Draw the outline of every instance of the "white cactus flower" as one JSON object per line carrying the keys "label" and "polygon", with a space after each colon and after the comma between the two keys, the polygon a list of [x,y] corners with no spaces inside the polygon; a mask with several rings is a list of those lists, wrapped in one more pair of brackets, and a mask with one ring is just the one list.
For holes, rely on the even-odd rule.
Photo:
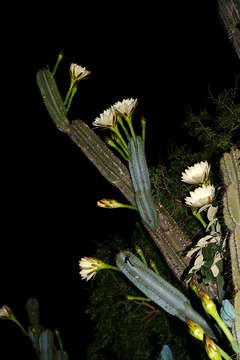
{"label": "white cactus flower", "polygon": [[206,185],[208,186],[203,185],[202,186],[197,188],[193,191],[190,192],[190,196],[185,198],[185,203],[190,206],[194,208],[200,208],[203,206],[212,202],[214,198],[215,194],[215,187],[212,185]]}
{"label": "white cactus flower", "polygon": [[70,67],[70,76],[74,81],[78,81],[83,79],[85,77],[91,73],[86,69],[87,68],[81,66],[74,63],[72,63]]}
{"label": "white cactus flower", "polygon": [[87,257],[83,257],[79,262],[80,270],[81,268],[80,274],[83,280],[84,279],[89,280],[96,275],[97,271],[103,268],[103,264],[102,261],[95,258]]}
{"label": "white cactus flower", "polygon": [[137,99],[129,98],[131,99],[127,98],[129,99],[125,99],[120,102],[121,101],[116,102],[113,106],[117,113],[118,113],[123,116],[128,116],[132,114],[137,105]]}
{"label": "white cactus flower", "polygon": [[8,319],[12,316],[12,312],[10,308],[8,306],[4,305],[4,307],[3,305],[1,309],[0,307],[0,319]]}
{"label": "white cactus flower", "polygon": [[182,176],[181,181],[185,182],[189,184],[202,184],[207,180],[209,176],[210,166],[207,161],[202,161],[198,163],[197,163],[192,166],[188,167],[182,174]]}
{"label": "white cactus flower", "polygon": [[111,107],[107,109],[102,113],[101,112],[100,117],[97,117],[93,123],[94,126],[99,127],[103,127],[110,128],[115,126],[117,117],[116,114],[116,113],[113,107]]}

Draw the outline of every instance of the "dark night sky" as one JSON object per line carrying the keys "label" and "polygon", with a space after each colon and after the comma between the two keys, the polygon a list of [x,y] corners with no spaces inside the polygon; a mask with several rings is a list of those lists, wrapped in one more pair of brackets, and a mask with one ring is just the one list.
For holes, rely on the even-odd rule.
{"label": "dark night sky", "polygon": [[[134,6],[123,2],[110,5],[81,4],[78,9],[73,6],[55,9],[42,5],[33,9],[15,9],[16,20],[14,30],[2,44],[2,103],[7,112],[2,118],[2,205],[2,223],[1,290],[0,305],[7,304],[25,322],[24,303],[29,296],[39,297],[42,313],[42,322],[52,328],[59,327],[71,359],[79,357],[84,352],[84,338],[79,349],[79,330],[86,319],[83,313],[88,286],[78,278],[78,260],[85,255],[94,255],[94,242],[102,240],[107,232],[117,232],[118,223],[127,221],[127,215],[117,212],[113,214],[96,207],[96,200],[116,194],[85,157],[67,137],[56,130],[43,107],[35,80],[36,71],[47,64],[53,66],[58,51],[64,49],[65,59],[56,78],[61,79],[66,72],[66,85],[68,80],[68,69],[72,61],[87,67],[92,73],[91,77],[82,83],[70,113],[70,119],[81,118],[89,124],[106,108],[115,102],[127,97],[137,97],[139,101],[139,113],[144,113],[148,121],[148,143],[149,161],[164,152],[170,139],[177,141],[184,136],[184,131],[180,126],[188,105],[198,112],[208,98],[208,86],[215,95],[221,89],[232,86],[239,67],[238,60],[226,38],[217,16],[215,1],[186,1],[166,4],[161,3],[161,9],[151,3]],[[7,348],[9,353],[4,359],[11,359],[16,346],[22,357],[28,347],[17,330],[9,323],[0,322],[1,339],[5,343],[0,346],[0,358]],[[59,80],[60,90],[65,93],[64,81]],[[21,15],[28,10],[32,16]],[[17,344],[8,348],[9,344]]]}

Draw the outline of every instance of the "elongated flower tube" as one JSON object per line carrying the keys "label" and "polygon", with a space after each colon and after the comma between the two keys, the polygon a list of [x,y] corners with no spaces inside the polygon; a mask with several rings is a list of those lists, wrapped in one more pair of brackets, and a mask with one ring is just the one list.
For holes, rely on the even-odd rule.
{"label": "elongated flower tube", "polygon": [[206,293],[202,290],[200,290],[200,291],[202,298],[202,304],[205,311],[214,318],[218,325],[222,330],[225,334],[231,344],[232,347],[234,351],[238,354],[240,354],[240,348],[239,348],[237,343],[232,334],[219,315],[215,304],[208,295],[207,293]]}
{"label": "elongated flower tube", "polygon": [[167,312],[185,322],[187,317],[198,324],[204,329],[204,331],[212,337],[215,338],[214,334],[203,317],[193,309],[188,299],[178,290],[146,266],[135,256],[131,252],[125,251],[121,251],[116,258],[116,262],[117,266],[124,275],[141,291],[149,298]]}

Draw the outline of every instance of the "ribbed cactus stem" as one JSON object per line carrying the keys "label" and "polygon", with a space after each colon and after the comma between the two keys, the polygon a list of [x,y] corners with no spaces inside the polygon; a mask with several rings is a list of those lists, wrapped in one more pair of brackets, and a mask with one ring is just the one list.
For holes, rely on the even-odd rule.
{"label": "ribbed cactus stem", "polygon": [[125,276],[141,291],[149,298],[168,313],[177,317],[181,320],[185,322],[187,317],[188,318],[197,323],[203,328],[208,335],[215,338],[214,334],[203,317],[193,309],[188,299],[178,290],[154,272],[129,251],[121,251],[116,258],[116,263],[118,267]]}
{"label": "ribbed cactus stem", "polygon": [[113,185],[119,188],[126,198],[134,205],[135,205],[134,195],[129,173],[126,167],[113,152],[109,149],[95,132],[89,128],[87,124],[80,120],[76,120],[71,123],[69,135],[72,140],[77,144],[86,155],[89,159],[98,169],[103,176]]}
{"label": "ribbed cactus stem", "polygon": [[148,169],[144,150],[144,146],[141,138],[137,137],[136,139],[131,138],[129,145],[129,152],[130,156],[129,163],[129,169],[135,194],[136,205],[139,213],[142,219],[152,230],[156,229],[158,222],[158,216],[157,212],[151,193],[151,187]]}
{"label": "ribbed cactus stem", "polygon": [[[232,328],[233,334],[237,342],[240,349],[240,289],[236,294],[234,300],[234,307],[236,312],[236,316],[233,322],[233,326]],[[237,356],[237,360],[240,360],[240,354],[238,355]]]}
{"label": "ribbed cactus stem", "polygon": [[52,331],[47,329],[42,332],[39,338],[40,360],[53,360],[54,358],[55,351],[54,340],[54,336],[52,332]]}
{"label": "ribbed cactus stem", "polygon": [[69,122],[66,116],[67,112],[62,99],[55,80],[51,72],[47,69],[43,69],[38,71],[37,76],[37,83],[41,93],[44,102],[50,116],[59,130],[66,133],[68,132]]}
{"label": "ribbed cactus stem", "polygon": [[226,189],[223,199],[223,208],[224,220],[230,232],[229,243],[231,259],[232,269],[232,275],[233,279],[234,287],[236,291],[240,289],[240,150],[233,150],[229,153],[225,153],[222,158],[220,162],[221,169],[223,176]]}

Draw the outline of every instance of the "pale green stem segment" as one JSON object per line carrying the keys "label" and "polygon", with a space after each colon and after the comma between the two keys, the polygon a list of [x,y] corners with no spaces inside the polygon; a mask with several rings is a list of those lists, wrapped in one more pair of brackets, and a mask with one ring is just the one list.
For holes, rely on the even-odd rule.
{"label": "pale green stem segment", "polygon": [[127,116],[125,116],[125,120],[127,121],[131,134],[134,140],[135,145],[136,143],[136,137],[132,124],[131,116],[129,115]]}
{"label": "pale green stem segment", "polygon": [[77,91],[77,85],[73,86],[69,99],[67,105],[66,111],[68,112],[70,108],[73,98]]}
{"label": "pale green stem segment", "polygon": [[20,322],[13,316],[9,319],[12,321],[17,324],[24,334],[24,335],[29,336],[28,333],[24,328]]}
{"label": "pale green stem segment", "polygon": [[129,155],[128,151],[128,147],[126,143],[118,129],[116,125],[115,127],[112,127],[111,130],[116,134],[120,141],[122,146],[122,148],[127,155]]}
{"label": "pale green stem segment", "polygon": [[143,144],[145,144],[146,130],[146,121],[144,117],[142,116],[141,120],[142,132],[142,140]]}
{"label": "pale green stem segment", "polygon": [[150,259],[150,266],[155,273],[160,276],[160,274],[156,265],[154,261]]}
{"label": "pale green stem segment", "polygon": [[214,318],[228,339],[231,344],[232,348],[235,352],[236,354],[240,354],[240,350],[237,344],[237,343],[228,327],[225,324],[221,318],[217,313],[214,317]]}
{"label": "pale green stem segment", "polygon": [[130,301],[139,301],[149,302],[153,301],[149,298],[141,297],[129,296],[131,295],[127,296],[126,295],[126,299]]}
{"label": "pale green stem segment", "polygon": [[207,225],[205,221],[203,219],[200,213],[197,212],[196,209],[192,209],[192,212],[195,217],[199,220],[202,225],[203,225],[204,229],[206,229]]}
{"label": "pale green stem segment", "polygon": [[216,345],[218,349],[219,350],[222,357],[226,360],[232,360],[232,358],[225,352],[217,345]]}
{"label": "pale green stem segment", "polygon": [[125,208],[137,211],[137,208],[131,205],[123,204],[120,206],[118,207]]}
{"label": "pale green stem segment", "polygon": [[67,104],[72,91],[73,87],[75,83],[75,80],[71,79],[70,85],[64,101],[64,105],[66,106],[66,104]]}
{"label": "pale green stem segment", "polygon": [[140,257],[143,263],[147,266],[148,266],[146,259],[141,248],[137,245],[135,247],[137,253]]}
{"label": "pale green stem segment", "polygon": [[63,352],[63,344],[61,339],[60,334],[58,330],[59,329],[55,329],[55,334],[58,340],[60,350]]}
{"label": "pale green stem segment", "polygon": [[63,54],[61,51],[58,55],[58,57],[56,63],[52,72],[52,75],[55,76],[57,70],[60,63],[63,58]]}
{"label": "pale green stem segment", "polygon": [[107,269],[114,270],[119,272],[120,271],[117,267],[107,264],[105,264],[101,266],[101,269],[99,266],[98,270]]}
{"label": "pale green stem segment", "polygon": [[129,142],[130,140],[130,136],[123,122],[121,117],[119,115],[117,119],[118,122],[121,126],[128,140]]}
{"label": "pale green stem segment", "polygon": [[128,161],[128,157],[126,156],[122,150],[122,146],[121,148],[118,146],[116,144],[112,139],[108,138],[105,139],[105,140],[107,144],[108,145],[115,149],[120,155],[121,157],[127,161]]}

